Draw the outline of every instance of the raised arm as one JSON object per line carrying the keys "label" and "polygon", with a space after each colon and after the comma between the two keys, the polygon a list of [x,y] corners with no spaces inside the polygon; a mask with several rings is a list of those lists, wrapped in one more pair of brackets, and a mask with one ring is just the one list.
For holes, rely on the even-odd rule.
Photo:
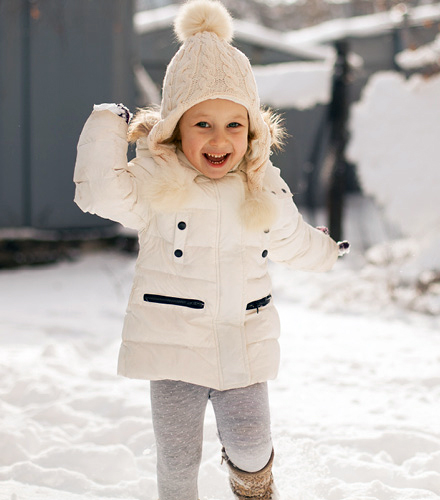
{"label": "raised arm", "polygon": [[126,116],[117,114],[114,110],[107,109],[97,105],[85,124],[79,139],[74,176],[74,181],[76,185],[75,202],[82,210],[120,223],[127,227],[139,230],[145,225],[148,218],[148,210],[145,204],[138,199],[138,188],[139,182],[146,181],[141,178],[149,175],[137,159],[127,164],[127,123]]}

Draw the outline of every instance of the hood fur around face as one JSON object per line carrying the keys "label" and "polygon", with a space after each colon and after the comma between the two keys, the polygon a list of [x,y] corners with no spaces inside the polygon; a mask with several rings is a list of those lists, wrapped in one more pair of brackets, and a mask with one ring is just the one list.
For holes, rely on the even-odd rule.
{"label": "hood fur around face", "polygon": [[[149,186],[145,186],[145,194],[148,198],[153,209],[157,211],[174,212],[185,207],[190,199],[195,186],[194,179],[198,174],[185,167],[178,158],[183,155],[174,143],[156,145],[152,151],[149,135],[154,126],[160,122],[160,111],[149,109],[140,109],[130,123],[127,139],[131,142],[142,142],[142,147],[147,147],[154,160],[163,168],[158,169],[160,173]],[[269,160],[264,167],[261,189],[252,192],[246,184],[246,196],[241,211],[241,216],[246,229],[253,231],[261,231],[271,227],[278,215],[271,190],[267,169],[273,168]],[[262,111],[262,117],[270,130],[272,143],[276,147],[280,147],[284,134],[279,118],[269,111]],[[246,156],[243,171],[246,173]],[[252,137],[249,144],[252,149]]]}
{"label": "hood fur around face", "polygon": [[[141,138],[146,138],[154,127],[161,119],[159,109],[149,108],[139,109],[134,116],[130,123],[128,131],[128,142],[135,143]],[[268,109],[261,109],[261,115],[270,132],[271,144],[271,148],[274,150],[281,149],[283,145],[286,134],[285,130],[282,125],[281,117]],[[252,138],[250,138],[250,142],[252,142]],[[251,143],[250,148],[253,147]]]}

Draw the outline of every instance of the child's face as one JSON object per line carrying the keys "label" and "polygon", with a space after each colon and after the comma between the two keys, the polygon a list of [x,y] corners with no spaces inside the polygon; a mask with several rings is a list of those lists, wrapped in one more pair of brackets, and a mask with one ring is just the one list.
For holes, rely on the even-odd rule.
{"label": "child's face", "polygon": [[237,165],[244,156],[248,147],[248,130],[249,126],[247,109],[243,106],[228,100],[220,99],[204,101],[192,107],[183,114],[179,123],[179,127],[182,151],[193,166],[203,174],[212,179],[217,179],[221,178]]}

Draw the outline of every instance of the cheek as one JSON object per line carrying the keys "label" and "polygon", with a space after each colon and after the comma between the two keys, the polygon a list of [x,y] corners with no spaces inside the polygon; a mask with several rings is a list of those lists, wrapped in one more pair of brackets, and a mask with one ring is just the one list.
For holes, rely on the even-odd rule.
{"label": "cheek", "polygon": [[242,158],[246,153],[248,151],[249,145],[247,134],[245,137],[241,138],[241,139],[237,144],[236,149],[239,153]]}
{"label": "cheek", "polygon": [[185,137],[183,135],[180,140],[180,146],[182,151],[186,154],[187,150],[188,150],[187,141]]}
{"label": "cheek", "polygon": [[185,134],[184,133],[181,137],[181,146],[182,150],[186,156],[195,154],[195,153],[197,149],[197,141],[193,140],[195,139],[189,135]]}

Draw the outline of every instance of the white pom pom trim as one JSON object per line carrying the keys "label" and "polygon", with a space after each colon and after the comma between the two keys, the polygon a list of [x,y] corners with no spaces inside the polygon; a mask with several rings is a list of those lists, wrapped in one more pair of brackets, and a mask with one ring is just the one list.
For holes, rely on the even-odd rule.
{"label": "white pom pom trim", "polygon": [[181,8],[175,21],[174,28],[176,34],[180,42],[183,42],[189,38],[199,33],[207,31],[215,33],[219,38],[229,42],[232,40],[233,35],[232,18],[224,6],[219,1],[213,0],[191,0]]}

